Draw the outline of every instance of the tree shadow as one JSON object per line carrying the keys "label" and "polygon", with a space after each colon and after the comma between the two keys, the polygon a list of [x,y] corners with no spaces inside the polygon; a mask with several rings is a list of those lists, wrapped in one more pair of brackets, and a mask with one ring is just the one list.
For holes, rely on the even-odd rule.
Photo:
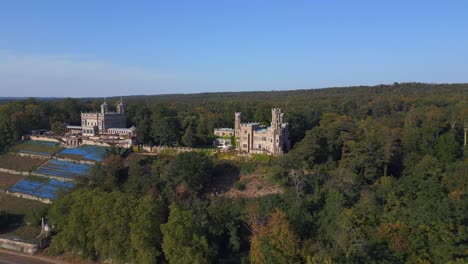
{"label": "tree shadow", "polygon": [[25,216],[21,214],[12,214],[4,211],[0,211],[0,234],[8,233],[13,231],[24,224],[24,218]]}
{"label": "tree shadow", "polygon": [[214,166],[212,182],[212,192],[225,192],[231,188],[235,182],[237,182],[240,178],[240,169],[232,163],[226,162],[221,162]]}

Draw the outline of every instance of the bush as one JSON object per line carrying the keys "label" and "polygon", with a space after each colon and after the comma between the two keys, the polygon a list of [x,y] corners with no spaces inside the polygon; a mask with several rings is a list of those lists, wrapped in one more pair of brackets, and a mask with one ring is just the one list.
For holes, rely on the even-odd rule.
{"label": "bush", "polygon": [[251,161],[250,161],[243,163],[241,168],[241,172],[244,174],[250,174],[254,172],[255,172],[256,168],[257,167],[255,162]]}
{"label": "bush", "polygon": [[252,154],[252,160],[258,163],[265,164],[270,164],[272,156],[265,154]]}
{"label": "bush", "polygon": [[242,181],[238,181],[234,183],[234,188],[240,191],[246,190],[245,189],[245,183],[241,182]]}

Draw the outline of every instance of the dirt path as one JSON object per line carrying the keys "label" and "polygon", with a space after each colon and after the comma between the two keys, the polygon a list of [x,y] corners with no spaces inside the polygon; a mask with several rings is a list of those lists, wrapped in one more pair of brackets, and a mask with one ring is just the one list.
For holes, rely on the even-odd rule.
{"label": "dirt path", "polygon": [[32,256],[18,253],[11,251],[0,249],[0,264],[68,264],[68,262],[66,262],[46,257],[40,256]]}

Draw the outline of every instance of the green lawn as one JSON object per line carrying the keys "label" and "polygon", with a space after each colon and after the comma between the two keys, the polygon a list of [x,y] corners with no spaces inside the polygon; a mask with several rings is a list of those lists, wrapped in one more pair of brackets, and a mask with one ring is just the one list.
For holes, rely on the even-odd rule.
{"label": "green lawn", "polygon": [[43,141],[35,141],[29,140],[31,141],[26,141],[18,144],[10,148],[11,153],[12,152],[18,152],[42,155],[53,155],[58,152],[63,148],[58,145],[58,143]]}

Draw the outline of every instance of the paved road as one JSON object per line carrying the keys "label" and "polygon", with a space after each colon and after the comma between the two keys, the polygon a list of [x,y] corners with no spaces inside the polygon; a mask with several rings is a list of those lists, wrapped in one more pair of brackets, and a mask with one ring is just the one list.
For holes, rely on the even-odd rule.
{"label": "paved road", "polygon": [[0,264],[55,264],[60,262],[48,261],[43,259],[39,257],[25,255],[17,254],[13,252],[3,251],[5,250],[0,250]]}

